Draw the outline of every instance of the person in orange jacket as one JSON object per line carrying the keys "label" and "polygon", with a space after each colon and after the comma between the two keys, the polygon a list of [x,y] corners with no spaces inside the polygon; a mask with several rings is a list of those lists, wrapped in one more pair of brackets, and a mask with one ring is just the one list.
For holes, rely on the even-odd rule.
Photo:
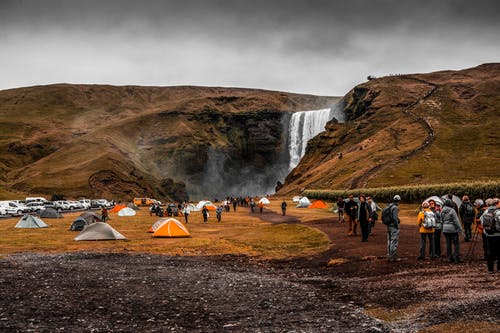
{"label": "person in orange jacket", "polygon": [[429,203],[426,201],[422,203],[422,211],[419,212],[417,219],[417,224],[420,228],[419,227],[419,231],[421,239],[420,244],[420,252],[418,260],[425,260],[426,244],[428,238],[429,246],[429,255],[431,259],[435,258],[434,241],[434,234],[436,223],[436,217],[435,212],[431,211]]}
{"label": "person in orange jacket", "polygon": [[261,214],[263,211],[264,204],[261,202],[260,203],[259,201],[258,206]]}

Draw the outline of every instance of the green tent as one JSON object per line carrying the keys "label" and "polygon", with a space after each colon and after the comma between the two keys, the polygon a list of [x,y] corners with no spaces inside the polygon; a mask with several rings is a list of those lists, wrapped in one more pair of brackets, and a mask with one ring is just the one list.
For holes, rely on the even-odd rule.
{"label": "green tent", "polygon": [[40,219],[38,217],[27,214],[26,214],[19,220],[15,227],[16,228],[45,228],[49,226],[46,224]]}

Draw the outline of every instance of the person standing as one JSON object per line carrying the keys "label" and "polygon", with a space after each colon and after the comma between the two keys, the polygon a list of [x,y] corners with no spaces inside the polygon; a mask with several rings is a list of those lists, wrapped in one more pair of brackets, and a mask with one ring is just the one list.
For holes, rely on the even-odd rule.
{"label": "person standing", "polygon": [[458,216],[454,208],[453,201],[447,198],[444,203],[443,209],[441,213],[441,217],[443,225],[443,234],[445,235],[448,261],[451,262],[457,263],[461,262],[460,257],[459,235],[462,231],[462,227],[459,220]]}
{"label": "person standing", "polygon": [[249,202],[249,205],[251,209],[251,212],[254,213],[255,211],[255,202],[253,198],[251,198]]}
{"label": "person standing", "polygon": [[344,215],[345,209],[344,211],[345,203],[345,202],[342,197],[339,197],[337,201],[337,205],[338,219],[340,223],[345,223]]}
{"label": "person standing", "polygon": [[218,222],[221,222],[221,219],[223,210],[223,206],[221,205],[216,208],[216,217]]}
{"label": "person standing", "polygon": [[349,227],[348,232],[348,236],[357,235],[357,220],[356,220],[358,208],[359,208],[358,203],[354,200],[353,195],[349,195],[349,199],[345,205],[345,208],[348,219]]}
{"label": "person standing", "polygon": [[358,206],[357,217],[357,221],[359,221],[362,237],[362,242],[366,242],[368,241],[369,229],[369,220],[371,213],[371,209],[370,205],[366,202],[366,199],[364,195],[360,195],[359,198],[360,202]]}
{"label": "person standing", "polygon": [[208,223],[208,220],[209,214],[208,210],[206,206],[203,206],[202,211],[203,221],[204,223]]}
{"label": "person standing", "polygon": [[420,240],[420,252],[418,260],[425,260],[426,242],[428,238],[429,244],[429,256],[431,259],[435,258],[434,244],[434,234],[436,222],[436,218],[435,213],[431,211],[429,203],[426,200],[422,205],[423,210],[419,212],[417,219],[417,225],[419,226]]}
{"label": "person standing", "polygon": [[186,224],[188,223],[189,213],[190,215],[191,210],[188,203],[185,203],[183,208],[182,210],[183,216],[184,214]]}
{"label": "person standing", "polygon": [[235,212],[236,212],[236,208],[238,204],[238,202],[237,198],[235,198],[232,200],[233,210]]}
{"label": "person standing", "polygon": [[285,200],[283,200],[283,203],[282,201],[281,206],[282,216],[285,216],[286,212],[286,210],[287,204]]}
{"label": "person standing", "polygon": [[101,212],[101,218],[103,222],[106,222],[108,219],[108,212],[107,208],[103,206]]}
{"label": "person standing", "polygon": [[375,223],[378,219],[378,215],[377,211],[381,211],[381,208],[373,201],[372,197],[367,197],[367,202],[369,205],[371,213],[369,221],[369,234],[372,234],[372,229],[374,228],[375,224]]}
{"label": "person standing", "polygon": [[398,195],[393,196],[393,201],[388,207],[390,215],[390,222],[387,226],[387,233],[388,237],[387,242],[387,253],[388,261],[398,261],[397,255],[397,251],[399,243],[399,231],[400,233],[399,226],[400,221],[399,218],[399,209],[398,205],[401,199],[402,198]]}
{"label": "person standing", "polygon": [[464,241],[469,242],[472,237],[472,225],[474,221],[476,213],[474,207],[467,196],[463,196],[462,203],[459,208],[459,214],[464,227],[465,235]]}
{"label": "person standing", "polygon": [[488,271],[490,273],[494,273],[494,264],[497,260],[497,271],[500,271],[500,200],[499,198],[485,200],[488,207],[485,211],[481,217],[481,223],[483,226],[483,232],[485,236],[486,240],[486,255]]}
{"label": "person standing", "polygon": [[434,254],[436,258],[441,256],[441,238],[442,230],[441,211],[441,207],[437,205],[435,201],[431,199],[431,200],[428,201],[430,210],[435,214],[436,218],[436,225],[434,229]]}
{"label": "person standing", "polygon": [[259,209],[260,213],[264,213],[263,212],[264,205],[262,201],[259,201],[258,204]]}

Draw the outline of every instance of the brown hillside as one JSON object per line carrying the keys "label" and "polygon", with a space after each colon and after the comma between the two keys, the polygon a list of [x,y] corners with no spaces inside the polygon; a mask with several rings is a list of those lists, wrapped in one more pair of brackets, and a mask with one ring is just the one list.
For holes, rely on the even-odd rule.
{"label": "brown hillside", "polygon": [[333,121],[328,124],[326,131],[309,142],[307,153],[298,165],[286,179],[285,186],[279,193],[299,192],[304,189],[335,189],[377,187],[392,185],[440,183],[495,179],[499,177],[500,147],[500,135],[498,129],[500,122],[500,64],[494,63],[459,71],[445,71],[426,74],[403,75],[378,78],[356,86],[342,100],[348,121],[344,124],[338,124]]}
{"label": "brown hillside", "polygon": [[181,199],[185,198],[187,189],[191,194],[215,194],[209,190],[217,187],[219,180],[206,177],[207,162],[219,156],[226,162],[223,167],[231,170],[241,165],[252,166],[251,172],[265,169],[265,165],[274,164],[286,151],[282,122],[283,115],[294,111],[324,108],[336,103],[336,98],[305,95],[250,89],[195,87],[160,87],[81,85],[58,84],[0,91],[0,197],[10,197],[14,194],[49,194],[60,193],[70,197],[86,196],[125,199],[135,196],[150,196]]}

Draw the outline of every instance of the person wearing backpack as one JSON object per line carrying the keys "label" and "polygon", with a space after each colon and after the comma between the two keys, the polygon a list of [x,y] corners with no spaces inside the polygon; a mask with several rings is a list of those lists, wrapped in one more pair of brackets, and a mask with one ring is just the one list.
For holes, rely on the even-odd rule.
{"label": "person wearing backpack", "polygon": [[397,252],[399,241],[399,211],[398,204],[401,199],[399,195],[394,195],[392,203],[382,210],[382,221],[387,227],[387,255],[388,261],[398,261],[397,256]]}
{"label": "person wearing backpack", "polygon": [[500,271],[500,199],[496,198],[494,199],[489,199],[485,202],[488,206],[487,210],[483,213],[480,219],[482,224],[486,241],[486,247],[487,251],[486,253],[488,273],[494,273],[494,264],[497,260],[497,271]]}
{"label": "person wearing backpack", "polygon": [[461,262],[460,255],[459,237],[459,233],[462,233],[462,227],[457,214],[455,210],[454,211],[453,201],[447,198],[444,203],[443,209],[441,213],[441,218],[443,226],[443,234],[445,235],[447,251],[448,260],[451,262],[457,263]]}
{"label": "person wearing backpack", "polygon": [[465,237],[464,242],[468,242],[471,240],[472,236],[472,224],[473,224],[476,213],[474,208],[468,197],[469,196],[463,196],[462,200],[462,204],[460,205],[459,212],[460,217],[463,224],[465,233]]}
{"label": "person wearing backpack", "polygon": [[441,237],[442,231],[441,210],[441,206],[437,205],[435,201],[431,199],[431,200],[428,201],[430,210],[435,214],[436,218],[436,225],[434,229],[434,250],[435,258],[441,257]]}
{"label": "person wearing backpack", "polygon": [[346,202],[345,207],[346,214],[348,218],[349,227],[348,232],[348,236],[357,235],[357,223],[358,225],[357,217],[357,213],[359,206],[357,202],[354,199],[353,195],[349,195],[349,200]]}
{"label": "person wearing backpack", "polygon": [[434,234],[436,223],[436,217],[434,213],[430,209],[430,204],[426,201],[422,203],[422,208],[423,210],[419,212],[417,219],[417,224],[420,228],[419,227],[420,239],[420,254],[417,260],[424,260],[425,256],[427,239],[429,240],[429,256],[431,259],[435,258],[434,243]]}
{"label": "person wearing backpack", "polygon": [[282,216],[285,216],[286,212],[287,204],[285,200],[283,198],[282,204],[281,202],[281,206]]}

